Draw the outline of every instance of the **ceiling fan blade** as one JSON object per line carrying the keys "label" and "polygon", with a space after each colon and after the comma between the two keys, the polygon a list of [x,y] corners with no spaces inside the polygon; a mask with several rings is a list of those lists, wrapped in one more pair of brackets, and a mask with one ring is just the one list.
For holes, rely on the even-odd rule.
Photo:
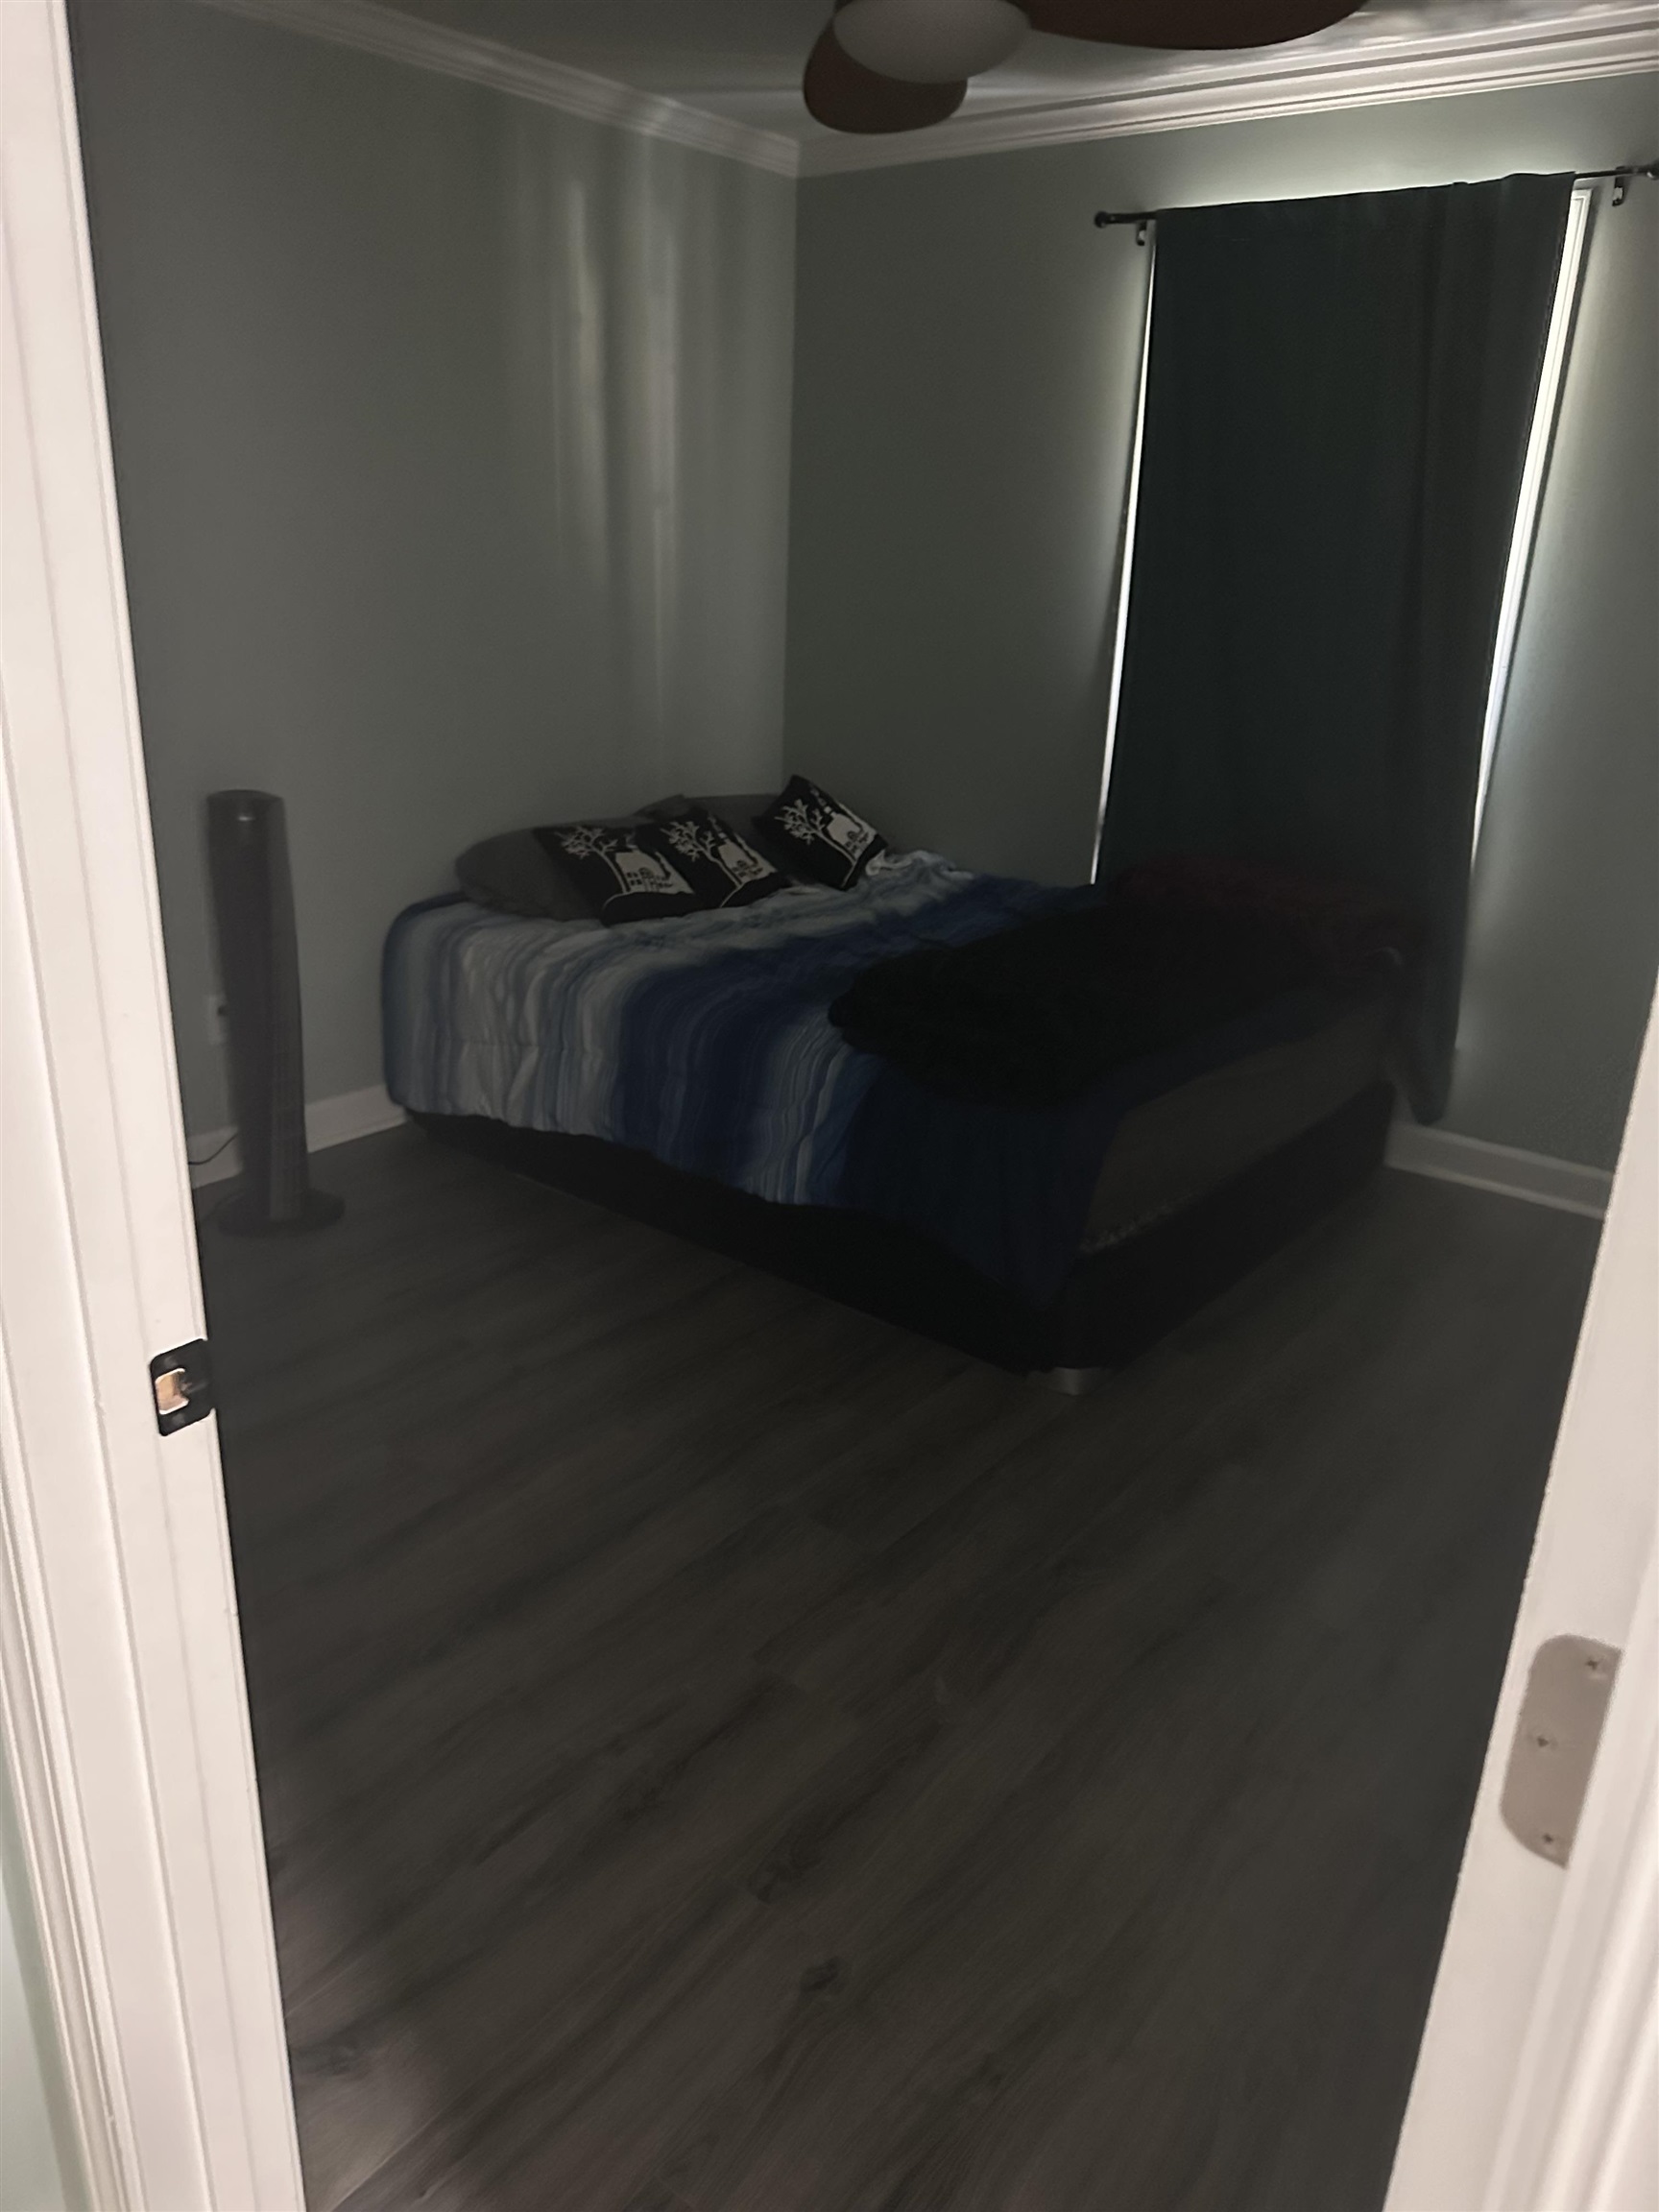
{"label": "ceiling fan blade", "polygon": [[818,122],[845,133],[872,134],[916,130],[944,121],[961,106],[968,86],[965,80],[940,84],[902,82],[869,70],[847,54],[834,39],[831,26],[825,26],[806,62],[802,87],[806,108]]}
{"label": "ceiling fan blade", "polygon": [[1355,13],[1362,0],[1021,0],[1036,31],[1095,42],[1174,50],[1239,49],[1298,39]]}

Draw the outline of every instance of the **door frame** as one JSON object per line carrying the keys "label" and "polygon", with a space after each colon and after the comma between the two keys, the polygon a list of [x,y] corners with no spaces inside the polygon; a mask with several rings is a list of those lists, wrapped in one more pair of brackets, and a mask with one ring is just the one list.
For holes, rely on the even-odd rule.
{"label": "door frame", "polygon": [[[6,0],[0,7],[0,209],[5,234],[0,482],[0,694],[5,780],[0,839],[0,1717],[20,1819],[82,2192],[97,2212],[300,2212],[303,2202],[214,1418],[161,1437],[154,1416],[148,1359],[204,1334],[136,704],[63,0]],[[1639,1816],[1653,1749],[1651,1683],[1621,1681],[1582,1831],[1584,1878],[1566,1882],[1551,1958],[1603,1915],[1594,1968],[1562,2009],[1559,1978],[1542,1972],[1528,1999],[1527,2046],[1506,2062],[1503,2104],[1530,2124],[1506,2129],[1482,2204],[1592,2204],[1585,2114],[1629,2108],[1653,2014],[1632,2001],[1627,1960],[1654,1904],[1652,1860],[1625,1851],[1598,1906],[1587,1876]],[[1649,1034],[1640,1112],[1619,1170],[1571,1402],[1629,1421],[1602,1354],[1641,1304],[1638,1262],[1657,1044]],[[1413,2104],[1450,2063],[1426,2041]],[[1506,1740],[1502,1704],[1487,1775]],[[1555,2089],[1534,2095],[1542,2064]]]}
{"label": "door frame", "polygon": [[[1465,2204],[1505,2212],[1575,2212],[1582,2205],[1634,2212],[1642,2158],[1653,2176],[1659,2139],[1659,998],[1655,998],[1577,1348],[1392,2177],[1386,2212],[1438,2212]],[[1505,1826],[1499,1808],[1531,1663],[1541,1645],[1561,1635],[1587,1635],[1623,1652],[1570,1859],[1564,1869],[1529,1852]]]}
{"label": "door frame", "polygon": [[45,1970],[79,2191],[101,2212],[300,2212],[302,2196],[214,1419],[159,1434],[148,1361],[204,1334],[150,833],[63,0],[7,0],[0,8],[0,215],[4,228],[0,429],[0,693],[5,776],[0,854],[0,1708]]}

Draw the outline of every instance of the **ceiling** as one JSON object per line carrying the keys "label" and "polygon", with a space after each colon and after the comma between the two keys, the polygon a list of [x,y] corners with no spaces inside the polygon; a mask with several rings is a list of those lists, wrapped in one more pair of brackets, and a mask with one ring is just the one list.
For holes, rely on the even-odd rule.
{"label": "ceiling", "polygon": [[[830,0],[381,0],[398,13],[597,75],[645,93],[668,96],[703,112],[795,140],[806,151],[834,137],[806,116],[798,89],[804,60],[830,12]],[[1360,65],[1444,41],[1449,46],[1508,29],[1555,27],[1568,18],[1601,12],[1595,0],[1367,0],[1357,15],[1293,46],[1234,57],[1156,54],[1032,35],[1007,63],[973,82],[962,120],[1018,112],[1033,114],[1143,90],[1201,72],[1207,80],[1248,77],[1279,57]]]}

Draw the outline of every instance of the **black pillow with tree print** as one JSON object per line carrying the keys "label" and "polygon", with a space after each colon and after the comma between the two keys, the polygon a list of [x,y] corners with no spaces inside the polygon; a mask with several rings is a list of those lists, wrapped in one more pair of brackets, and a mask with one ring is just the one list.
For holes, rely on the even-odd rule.
{"label": "black pillow with tree print", "polygon": [[795,866],[817,880],[837,889],[850,889],[860,878],[873,858],[886,849],[886,842],[874,828],[809,781],[796,775],[770,807],[756,818],[756,828]]}
{"label": "black pillow with tree print", "polygon": [[695,911],[704,902],[660,843],[655,826],[613,827],[589,822],[539,828],[534,833],[551,858],[568,876],[601,923],[608,925]]}
{"label": "black pillow with tree print", "polygon": [[692,886],[704,907],[716,908],[749,905],[789,887],[791,879],[743,837],[735,828],[697,802],[688,802],[673,813],[661,815],[644,836]]}

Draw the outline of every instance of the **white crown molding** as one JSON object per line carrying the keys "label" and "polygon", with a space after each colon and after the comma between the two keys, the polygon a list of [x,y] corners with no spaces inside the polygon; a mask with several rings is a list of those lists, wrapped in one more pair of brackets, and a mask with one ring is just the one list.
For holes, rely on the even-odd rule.
{"label": "white crown molding", "polygon": [[1561,0],[1525,16],[1448,33],[1433,31],[1425,19],[1359,18],[1314,47],[1302,43],[1238,57],[1150,58],[1128,70],[1110,90],[1073,100],[966,110],[950,122],[923,132],[869,138],[823,133],[800,142],[602,76],[414,17],[372,0],[202,0],[225,12],[509,93],[565,112],[745,162],[781,176],[816,176],[1302,113],[1659,70],[1659,0]]}
{"label": "white crown molding", "polygon": [[798,174],[800,149],[796,141],[566,64],[417,18],[368,0],[204,0],[205,4],[245,18],[335,43],[520,97],[559,111],[726,157],[787,177]]}
{"label": "white crown molding", "polygon": [[1446,35],[1421,25],[1404,31],[1382,19],[1374,31],[1358,18],[1344,36],[1317,48],[1281,47],[1239,58],[1147,60],[1109,91],[1070,103],[968,111],[928,131],[881,139],[828,136],[809,140],[802,152],[801,174],[820,175],[1341,108],[1659,70],[1659,0],[1560,0],[1550,12]]}

